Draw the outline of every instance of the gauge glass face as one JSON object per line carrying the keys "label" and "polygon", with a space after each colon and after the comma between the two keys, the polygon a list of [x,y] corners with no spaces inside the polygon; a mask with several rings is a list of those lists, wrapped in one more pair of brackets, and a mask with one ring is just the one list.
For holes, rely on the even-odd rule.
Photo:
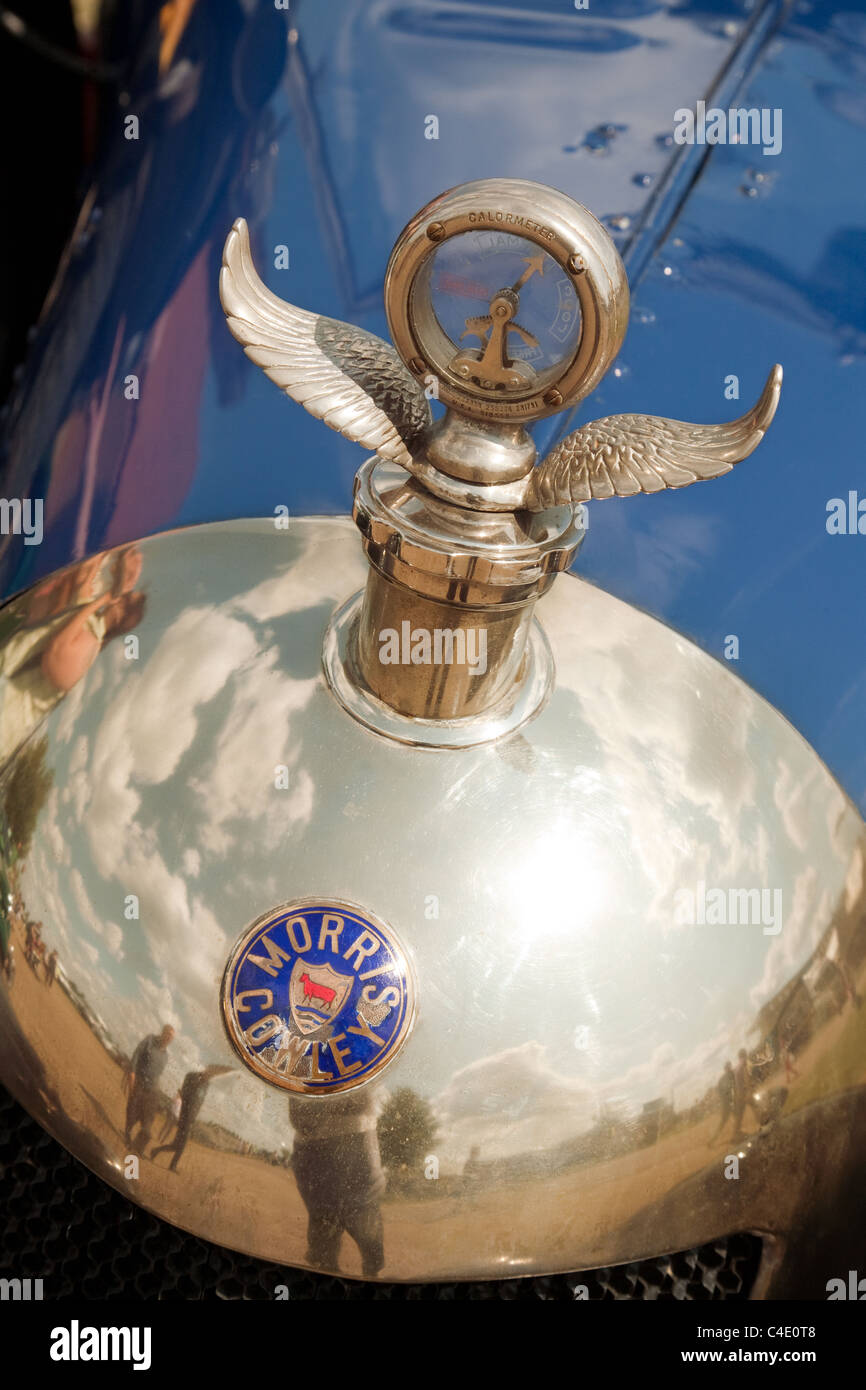
{"label": "gauge glass face", "polygon": [[557,378],[573,359],[579,343],[581,326],[579,301],[569,278],[549,253],[525,238],[493,230],[472,230],[445,241],[431,257],[425,283],[438,329],[433,353],[437,366],[464,380],[468,388],[509,395],[533,393]]}

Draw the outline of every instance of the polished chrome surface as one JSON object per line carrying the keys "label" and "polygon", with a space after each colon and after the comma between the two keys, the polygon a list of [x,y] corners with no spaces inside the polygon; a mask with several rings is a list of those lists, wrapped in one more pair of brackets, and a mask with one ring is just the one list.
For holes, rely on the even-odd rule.
{"label": "polished chrome surface", "polygon": [[[370,732],[335,700],[320,670],[323,637],[333,612],[364,584],[366,563],[348,520],[300,519],[284,533],[266,521],[225,523],[156,537],[45,580],[2,610],[3,864],[11,905],[0,941],[15,945],[15,978],[0,977],[1,1079],[55,1136],[128,1197],[208,1239],[279,1261],[333,1268],[308,1241],[317,1202],[339,1198],[364,1217],[338,1257],[342,1272],[392,1280],[501,1275],[605,1264],[692,1245],[738,1228],[786,1238],[858,1165],[856,1126],[841,1122],[864,1096],[865,825],[811,748],[770,705],[683,637],[575,577],[564,577],[536,606],[554,660],[556,684],[543,708],[511,737],[459,751],[404,747]],[[394,928],[416,971],[417,1023],[400,1053],[375,1080],[347,1096],[287,1098],[240,1065],[225,1035],[220,1006],[222,972],[246,925],[281,902],[310,896],[351,901]],[[164,1066],[149,1127],[136,1110],[137,1175],[125,1135],[130,1060],[145,1038]],[[172,1097],[192,1074],[204,1100],[179,1155],[154,1154]],[[719,1086],[728,1060],[738,1075],[727,1103]]]}
{"label": "polished chrome surface", "polygon": [[[585,508],[571,504],[536,514],[466,512],[433,496],[395,465],[373,458],[364,464],[356,476],[353,515],[371,568],[360,610],[344,630],[350,648],[325,669],[346,707],[373,727],[406,739],[405,718],[394,722],[381,708],[423,721],[414,742],[428,743],[431,721],[441,720],[459,726],[433,735],[436,746],[462,746],[517,727],[538,705],[548,684],[543,643],[530,642],[536,601],[571,562],[586,534]],[[474,731],[465,722],[477,715],[485,724]]]}
{"label": "polished chrome surface", "polygon": [[430,490],[458,504],[493,482],[512,482],[524,478],[536,461],[537,453],[535,443],[522,424],[508,425],[475,419],[449,408],[424,435],[423,446],[414,456],[412,472],[423,481],[428,470],[434,485]]}
{"label": "polished chrome surface", "polygon": [[[511,678],[494,702],[463,716],[445,714],[439,692],[429,690],[429,681],[394,680],[393,688],[383,687],[381,672],[374,669],[375,652],[370,652],[366,666],[362,665],[365,647],[360,630],[366,614],[377,611],[376,600],[371,604],[362,590],[337,609],[326,631],[323,646],[323,670],[330,689],[347,713],[371,730],[397,742],[423,748],[453,749],[479,746],[511,734],[536,715],[548,697],[554,680],[553,659],[543,629],[530,616],[521,635],[520,662],[506,665]],[[397,704],[416,696],[419,709],[429,705],[436,711],[428,715],[402,711]],[[371,571],[366,588],[384,586],[385,581]],[[459,708],[464,706],[465,696],[460,691]],[[376,688],[368,682],[371,675]]]}
{"label": "polished chrome surface", "polygon": [[535,514],[496,512],[487,513],[462,511],[433,496],[398,467],[374,458],[364,462],[355,478],[353,516],[363,538],[364,550],[372,566],[418,596],[473,607],[500,607],[519,604],[546,591],[558,573],[569,566],[584,539],[588,523],[586,508],[570,503]]}

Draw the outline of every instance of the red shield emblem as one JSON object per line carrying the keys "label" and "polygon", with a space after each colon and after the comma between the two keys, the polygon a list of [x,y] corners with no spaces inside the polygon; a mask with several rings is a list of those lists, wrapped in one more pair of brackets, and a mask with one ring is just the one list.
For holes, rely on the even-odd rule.
{"label": "red shield emblem", "polygon": [[354,976],[338,974],[329,964],[308,965],[303,959],[296,959],[291,973],[289,985],[289,1002],[293,1020],[300,1031],[306,1035],[336,1019],[346,1001],[354,983]]}

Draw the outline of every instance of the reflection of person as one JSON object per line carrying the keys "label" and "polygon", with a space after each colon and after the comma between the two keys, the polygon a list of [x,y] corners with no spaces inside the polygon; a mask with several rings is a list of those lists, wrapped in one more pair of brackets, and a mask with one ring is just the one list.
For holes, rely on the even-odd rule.
{"label": "reflection of person", "polygon": [[735,1086],[735,1079],[732,1064],[729,1060],[725,1062],[724,1069],[717,1086],[720,1104],[720,1117],[718,1125],[709,1142],[713,1143],[719,1136],[734,1110]]}
{"label": "reflection of person", "polygon": [[481,1187],[482,1167],[480,1159],[480,1146],[473,1145],[463,1168],[463,1182],[467,1199],[474,1208]]}
{"label": "reflection of person", "polygon": [[800,1077],[800,1073],[795,1064],[795,1058],[790,1043],[785,1043],[783,1057],[784,1055],[785,1078],[787,1083],[790,1083],[792,1079]]}
{"label": "reflection of person", "polygon": [[44,945],[41,938],[41,931],[42,923],[28,920],[25,929],[25,955],[31,967],[35,971],[40,959],[44,957]]}
{"label": "reflection of person", "polygon": [[161,1131],[158,1137],[160,1144],[164,1143],[173,1127],[176,1126],[180,1115],[181,1105],[181,1092],[178,1091],[172,1101],[169,1109],[166,1114]]}
{"label": "reflection of person", "polygon": [[158,1082],[167,1063],[167,1049],[174,1037],[174,1029],[169,1025],[165,1025],[160,1034],[152,1034],[141,1042],[134,1053],[131,1065],[125,1132],[126,1144],[133,1144],[133,1132],[137,1126],[140,1131],[135,1146],[143,1155],[150,1140],[150,1131],[159,1106]]}
{"label": "reflection of person", "polygon": [[97,554],[84,561],[40,582],[26,596],[26,622],[29,627],[37,626],[56,616],[96,597],[101,571],[105,558],[104,554]]}
{"label": "reflection of person", "polygon": [[139,593],[108,597],[101,596],[78,609],[54,631],[41,651],[39,665],[40,675],[55,692],[66,693],[82,679],[104,645],[112,638],[130,631],[141,621],[145,605],[145,594]]}
{"label": "reflection of person", "polygon": [[11,755],[61,699],[84,677],[99,653],[111,639],[131,631],[143,618],[146,594],[133,591],[141,569],[141,556],[136,547],[128,547],[115,557],[110,588],[91,597],[99,584],[104,556],[97,556],[71,571],[39,586],[30,597],[26,619],[4,641],[0,655],[0,677],[4,677],[0,694],[0,759]]}
{"label": "reflection of person", "polygon": [[742,1123],[747,1103],[754,1112],[754,1107],[749,1092],[749,1088],[751,1080],[751,1069],[749,1064],[746,1050],[742,1047],[738,1053],[738,1061],[734,1073],[734,1126],[733,1137],[736,1138],[742,1135]]}
{"label": "reflection of person", "polygon": [[131,594],[142,572],[143,561],[142,552],[136,544],[122,548],[111,556],[99,553],[41,582],[26,595],[26,610],[25,623],[27,627],[38,627],[54,617],[65,615],[95,599],[110,601],[124,594]]}
{"label": "reflection of person", "polygon": [[463,1169],[463,1176],[465,1181],[469,1184],[476,1185],[479,1179],[481,1167],[480,1160],[480,1147],[475,1144],[471,1149]]}
{"label": "reflection of person", "polygon": [[842,980],[845,992],[845,996],[849,999],[855,1008],[859,1010],[862,1002],[857,990],[851,970],[845,961],[840,960],[837,967]]}
{"label": "reflection of person", "polygon": [[384,1266],[384,1241],[380,1202],[385,1185],[376,1130],[376,1108],[374,1096],[366,1090],[328,1099],[326,1104],[313,1097],[291,1097],[288,1110],[295,1133],[292,1166],[298,1189],[308,1213],[307,1260],[314,1267],[337,1271],[343,1232],[349,1234],[360,1250],[364,1277],[375,1277]]}
{"label": "reflection of person", "polygon": [[190,1072],[184,1077],[180,1092],[180,1110],[175,1138],[171,1144],[162,1144],[154,1148],[151,1157],[154,1161],[158,1154],[165,1151],[173,1151],[173,1157],[170,1164],[171,1171],[176,1171],[179,1160],[188,1142],[193,1125],[201,1109],[211,1080],[217,1076],[235,1073],[233,1068],[219,1065],[212,1065],[203,1070]]}

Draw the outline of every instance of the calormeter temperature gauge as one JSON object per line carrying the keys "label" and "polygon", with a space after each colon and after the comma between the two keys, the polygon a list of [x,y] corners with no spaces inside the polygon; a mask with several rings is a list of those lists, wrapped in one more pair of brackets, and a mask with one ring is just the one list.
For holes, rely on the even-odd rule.
{"label": "calormeter temperature gauge", "polygon": [[385,283],[386,312],[396,348],[415,375],[431,373],[437,378],[439,398],[475,418],[524,423],[573,404],[594,388],[620,349],[628,318],[628,289],[623,265],[607,233],[588,211],[557,191],[521,180],[487,180],[462,186],[442,196],[415,217],[398,240],[391,257]]}
{"label": "calormeter temperature gauge", "polygon": [[[229,327],[250,355],[283,390],[334,428],[415,474],[429,493],[463,508],[485,512],[543,511],[596,498],[673,488],[723,474],[755,448],[773,417],[781,386],[781,367],[774,368],[755,407],[739,419],[706,427],[644,415],[621,415],[594,421],[564,439],[536,469],[536,449],[525,427],[541,417],[573,406],[596,386],[619,352],[627,325],[629,298],[625,270],[610,236],[592,214],[559,191],[523,180],[491,179],[465,184],[440,196],[419,212],[397,239],[385,275],[385,307],[395,349],[362,329],[295,308],[265,289],[252,264],[245,222],[236,223],[226,243],[220,289]],[[429,401],[433,396],[447,407],[445,417],[433,421]]]}

